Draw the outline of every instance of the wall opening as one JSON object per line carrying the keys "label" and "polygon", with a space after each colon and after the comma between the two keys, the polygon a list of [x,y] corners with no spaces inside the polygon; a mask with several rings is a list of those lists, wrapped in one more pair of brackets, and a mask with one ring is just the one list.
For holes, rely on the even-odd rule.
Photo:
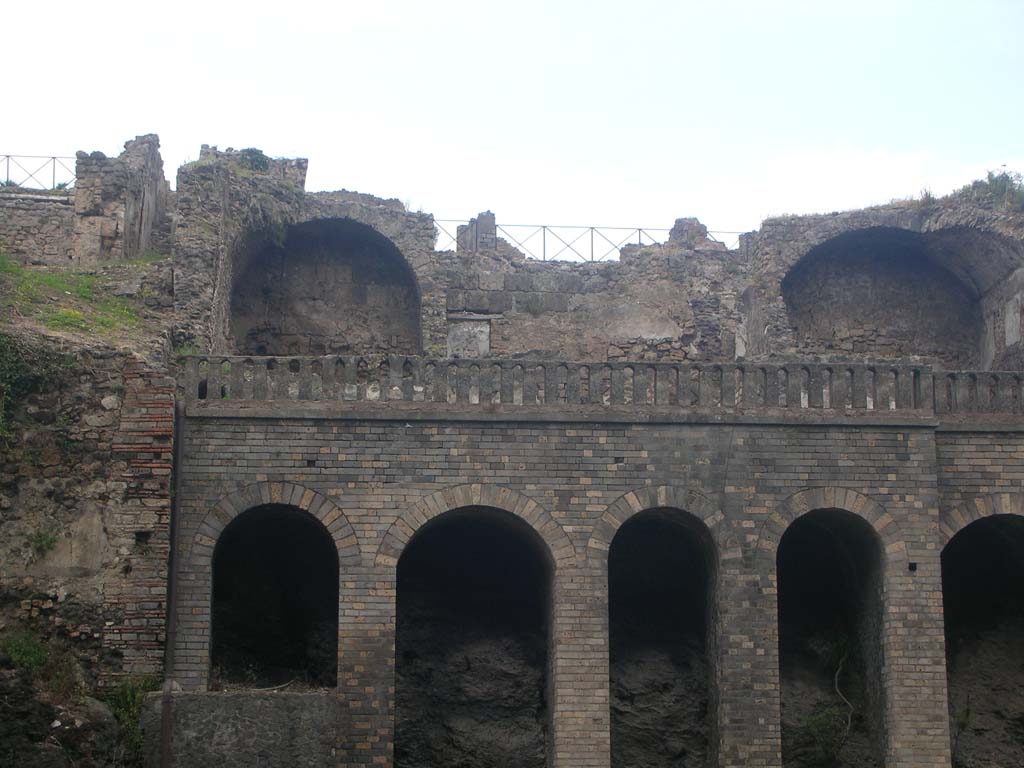
{"label": "wall opening", "polygon": [[490,508],[470,507],[446,513],[426,524],[405,548],[397,569],[396,702],[395,768],[429,768],[436,766],[543,768],[548,763],[549,707],[547,699],[550,596],[553,567],[547,547],[532,528],[510,513]]}
{"label": "wall opening", "polygon": [[884,698],[881,686],[882,650],[882,550],[878,535],[864,519],[841,509],[815,510],[797,519],[784,533],[777,555],[783,766],[798,768],[839,765],[855,768],[882,767],[884,752]]}
{"label": "wall opening", "polygon": [[1024,765],[1024,518],[1014,515],[1000,515],[977,520],[958,532],[942,552],[942,565],[951,743],[955,766],[986,765]]}
{"label": "wall opening", "polygon": [[715,704],[713,660],[714,632],[715,547],[708,531],[701,521],[680,510],[656,509],[638,513],[619,529],[609,550],[609,620],[611,712],[611,765],[615,768],[642,766],[651,768],[711,766]]}
{"label": "wall opening", "polygon": [[[983,340],[982,313],[978,291],[966,277],[959,276],[929,249],[929,241],[921,234],[888,228],[872,228],[838,236],[811,250],[783,279],[782,292],[799,353],[839,356],[856,355],[883,358],[919,357],[937,361],[952,370],[976,368],[980,365]],[[954,258],[944,251],[947,261]]]}
{"label": "wall opening", "polygon": [[253,508],[234,519],[221,534],[214,551],[213,566],[211,664],[211,688],[272,687],[293,681],[288,690],[335,686],[337,682],[337,658],[339,566],[335,543],[321,523],[306,512],[293,507],[274,504]]}
{"label": "wall opening", "polygon": [[253,237],[252,244],[242,249],[234,266],[230,327],[236,350],[243,354],[263,355],[324,354],[418,354],[421,349],[419,292],[415,275],[395,245],[370,227],[347,219],[316,220],[289,227],[281,243]]}

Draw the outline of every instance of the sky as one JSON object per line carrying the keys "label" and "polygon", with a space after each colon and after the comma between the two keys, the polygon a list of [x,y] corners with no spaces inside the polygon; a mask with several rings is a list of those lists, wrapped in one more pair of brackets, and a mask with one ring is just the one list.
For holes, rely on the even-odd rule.
{"label": "sky", "polygon": [[129,3],[9,2],[4,12],[4,71],[0,78],[0,154],[68,155],[79,149],[116,154],[132,135],[158,132],[169,179],[181,163],[198,158],[200,145],[260,148],[270,156],[309,158],[308,190],[350,189],[399,200],[440,219],[464,219],[489,208],[500,222],[668,228],[676,217],[695,216],[730,243],[771,215],[837,211],[919,195],[925,188],[939,196],[1001,167],[1024,172],[1024,0],[860,0],[855,3],[788,0],[459,2],[407,0]]}

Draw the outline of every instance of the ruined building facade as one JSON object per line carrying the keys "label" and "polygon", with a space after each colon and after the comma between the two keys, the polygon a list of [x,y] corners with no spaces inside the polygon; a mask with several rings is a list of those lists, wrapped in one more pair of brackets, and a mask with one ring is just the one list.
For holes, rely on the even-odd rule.
{"label": "ruined building facade", "polygon": [[[532,262],[499,237],[489,213],[466,225],[455,251],[437,251],[433,217],[363,193],[304,191],[306,162],[205,147],[199,160],[179,168],[175,193],[129,169],[127,186],[147,190],[111,237],[116,204],[78,184],[57,249],[0,225],[0,242],[55,259],[123,259],[154,237],[172,243],[174,380],[152,365],[114,429],[151,486],[155,516],[135,573],[121,574],[107,596],[148,627],[145,653],[135,631],[110,631],[106,643],[125,654],[124,674],[161,669],[174,692],[150,699],[144,721],[153,765],[169,753],[180,766],[214,763],[345,766],[510,765],[598,768],[644,764],[760,768],[810,764],[833,749],[845,765],[950,768],[954,750],[991,748],[1014,763],[1024,702],[979,670],[984,642],[1014,646],[1022,611],[1020,515],[1024,515],[1024,214],[979,195],[904,202],[851,212],[772,219],[727,250],[694,219],[680,219],[663,245],[627,246],[609,263]],[[298,677],[304,687],[264,691]]]}

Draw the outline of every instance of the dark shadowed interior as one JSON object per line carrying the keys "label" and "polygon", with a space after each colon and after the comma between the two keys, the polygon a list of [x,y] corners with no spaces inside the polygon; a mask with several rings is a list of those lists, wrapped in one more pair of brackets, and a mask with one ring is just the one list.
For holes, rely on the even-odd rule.
{"label": "dark shadowed interior", "polygon": [[864,519],[841,509],[814,510],[797,519],[785,532],[777,552],[782,712],[783,765],[798,768],[839,765],[857,768],[883,766],[883,695],[881,689],[881,603],[882,567],[881,544],[875,531]]}
{"label": "dark shadowed interior", "polygon": [[397,611],[395,765],[399,768],[446,766],[457,768],[541,768],[547,764],[548,720],[547,686],[549,613],[552,568],[545,544],[525,522],[507,512],[489,508],[471,507],[449,512],[425,525],[407,546],[398,564]]}
{"label": "dark shadowed interior", "polygon": [[304,511],[274,503],[249,510],[230,523],[219,538],[213,560],[211,686],[262,687],[279,685],[292,681],[295,687],[332,687],[336,686],[339,577],[337,552],[333,540],[319,521]]}
{"label": "dark shadowed interior", "polygon": [[982,336],[982,315],[977,291],[930,255],[925,236],[897,229],[875,228],[839,236],[811,250],[783,280],[782,291],[799,352],[840,356],[855,355],[896,358],[915,356],[936,360],[953,370],[978,367]]}
{"label": "dark shadowed interior", "polygon": [[244,354],[265,355],[370,354],[379,353],[416,354],[420,352],[420,299],[415,275],[393,243],[370,227],[344,218],[308,222],[290,227],[281,243],[258,237],[241,250],[234,269],[230,327],[236,350]]}
{"label": "dark shadowed interior", "polygon": [[715,567],[714,546],[702,522],[680,510],[660,509],[640,513],[625,523],[615,536],[609,552],[609,613],[611,700],[611,764],[616,768],[643,766],[650,768],[696,768],[708,765],[712,723],[711,656],[713,590]]}
{"label": "dark shadowed interior", "polygon": [[1024,765],[1024,569],[1024,518],[1013,515],[999,515],[978,520],[965,527],[947,544],[942,554],[942,566],[951,740],[955,765]]}

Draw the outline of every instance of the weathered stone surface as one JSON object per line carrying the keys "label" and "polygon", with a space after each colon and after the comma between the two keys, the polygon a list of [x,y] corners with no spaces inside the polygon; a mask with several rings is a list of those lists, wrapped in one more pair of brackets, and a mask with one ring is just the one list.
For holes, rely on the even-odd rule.
{"label": "weathered stone surface", "polygon": [[[226,768],[328,768],[336,764],[335,751],[336,739],[342,736],[340,730],[342,714],[339,700],[332,694],[275,692],[274,693],[178,693],[172,695],[171,705],[173,714],[171,745],[176,767],[197,768],[217,765]],[[142,716],[147,765],[160,766],[163,695],[158,693],[147,696]]]}
{"label": "weathered stone surface", "polygon": [[99,347],[79,351],[70,358],[66,375],[28,398],[15,413],[18,435],[0,451],[0,586],[0,608],[11,608],[14,619],[31,622],[44,636],[57,635],[81,644],[95,642],[103,647],[92,650],[95,677],[100,684],[111,684],[121,677],[159,674],[163,657],[167,556],[169,545],[171,444],[173,428],[173,388],[164,373],[136,356]]}

